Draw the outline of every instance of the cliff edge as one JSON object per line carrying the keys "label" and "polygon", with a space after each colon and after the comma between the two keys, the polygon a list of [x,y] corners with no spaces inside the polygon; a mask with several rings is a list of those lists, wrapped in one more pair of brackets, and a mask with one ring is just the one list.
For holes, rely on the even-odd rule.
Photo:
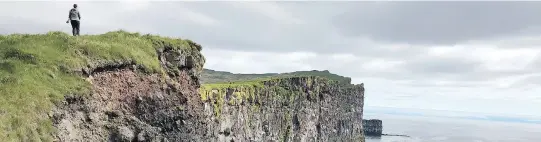
{"label": "cliff edge", "polygon": [[205,59],[201,53],[202,47],[189,40],[178,39],[118,31],[97,35],[89,35],[73,37],[61,32],[34,35],[24,34],[14,34],[0,37],[0,139],[8,141],[157,141],[346,141],[364,141],[362,129],[362,110],[364,94],[364,86],[347,84],[321,77],[303,76],[272,78],[263,78],[255,80],[208,84],[200,84]]}

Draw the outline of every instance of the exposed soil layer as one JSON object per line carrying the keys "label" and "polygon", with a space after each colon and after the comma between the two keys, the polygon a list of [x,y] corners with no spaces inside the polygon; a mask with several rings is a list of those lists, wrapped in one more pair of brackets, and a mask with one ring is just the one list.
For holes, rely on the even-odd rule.
{"label": "exposed soil layer", "polygon": [[54,110],[54,123],[59,130],[58,140],[63,141],[162,141],[166,140],[173,141],[182,141],[199,140],[197,134],[203,135],[206,131],[201,125],[199,113],[202,112],[202,103],[190,77],[185,72],[180,74],[174,82],[173,79],[163,79],[159,76],[155,74],[151,75],[142,75],[127,69],[123,69],[119,71],[112,71],[100,72],[91,76],[90,80],[93,85],[93,92],[91,96],[67,96],[64,102]]}

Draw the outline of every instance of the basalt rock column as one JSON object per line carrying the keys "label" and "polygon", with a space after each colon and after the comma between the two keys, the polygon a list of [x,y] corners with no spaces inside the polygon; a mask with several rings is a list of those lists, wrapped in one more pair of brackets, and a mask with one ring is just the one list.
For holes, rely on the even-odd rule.
{"label": "basalt rock column", "polygon": [[365,136],[381,136],[382,134],[382,121],[377,119],[373,119],[365,120],[363,118],[363,129]]}

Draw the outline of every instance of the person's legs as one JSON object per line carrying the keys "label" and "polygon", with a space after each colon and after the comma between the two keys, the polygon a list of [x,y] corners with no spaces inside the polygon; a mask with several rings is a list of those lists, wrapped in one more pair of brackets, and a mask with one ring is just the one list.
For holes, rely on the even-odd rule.
{"label": "person's legs", "polygon": [[76,29],[77,33],[77,36],[81,35],[80,34],[80,21],[77,21]]}
{"label": "person's legs", "polygon": [[72,32],[73,36],[76,36],[76,24],[77,24],[75,20],[71,20],[70,23],[72,27]]}
{"label": "person's legs", "polygon": [[72,28],[72,32],[74,36],[78,36],[79,34],[80,22],[76,20],[71,20]]}

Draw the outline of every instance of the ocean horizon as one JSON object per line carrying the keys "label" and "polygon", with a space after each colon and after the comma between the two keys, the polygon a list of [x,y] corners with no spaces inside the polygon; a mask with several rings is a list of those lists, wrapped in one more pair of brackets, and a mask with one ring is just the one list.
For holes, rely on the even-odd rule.
{"label": "ocean horizon", "polygon": [[383,134],[390,134],[408,135],[409,137],[392,136],[372,137],[367,137],[365,142],[537,142],[541,141],[541,117],[533,116],[507,115],[509,116],[494,114],[453,111],[437,110],[415,109],[408,109],[385,107],[366,107],[363,115],[363,119],[380,119],[383,123]]}

